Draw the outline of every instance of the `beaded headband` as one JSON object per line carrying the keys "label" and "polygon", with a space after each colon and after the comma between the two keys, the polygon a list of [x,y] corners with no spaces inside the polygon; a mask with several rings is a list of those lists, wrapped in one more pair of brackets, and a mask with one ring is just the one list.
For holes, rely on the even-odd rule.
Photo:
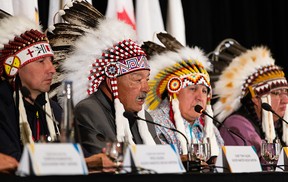
{"label": "beaded headband", "polygon": [[[96,59],[95,63],[92,64],[92,68],[88,77],[89,83],[89,88],[87,91],[89,95],[97,91],[101,83],[106,77],[113,78],[135,71],[145,69],[150,69],[148,62],[146,58],[146,55],[142,49],[133,41],[131,39],[120,42],[112,48],[105,51],[104,52],[101,59]],[[118,98],[118,94],[117,83],[113,81],[112,86],[112,90],[115,98]]]}
{"label": "beaded headband", "polygon": [[27,64],[45,57],[53,56],[52,50],[48,42],[48,40],[45,34],[41,33],[40,27],[33,22],[29,20],[25,19],[21,17],[13,17],[7,15],[7,17],[1,19],[0,26],[0,63],[1,61],[0,75],[4,74],[3,73],[3,68],[4,68],[6,75],[12,77],[17,74],[19,69]]}

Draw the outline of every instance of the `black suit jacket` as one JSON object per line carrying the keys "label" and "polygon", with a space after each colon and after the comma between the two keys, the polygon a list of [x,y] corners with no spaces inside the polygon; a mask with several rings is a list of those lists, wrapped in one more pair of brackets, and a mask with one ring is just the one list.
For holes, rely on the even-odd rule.
{"label": "black suit jacket", "polygon": [[[10,85],[7,81],[2,81],[1,79],[0,84],[0,153],[3,153],[11,156],[15,158],[19,161],[21,157],[22,153],[23,147],[22,143],[20,139],[19,116],[19,111],[15,104],[13,97],[13,91]],[[50,100],[50,104],[52,109],[54,113],[55,118],[59,123],[61,119],[62,110],[58,103],[54,101]]]}
{"label": "black suit jacket", "polygon": [[7,81],[1,81],[0,84],[0,152],[11,156],[17,159],[18,160],[20,160],[22,152],[22,148],[20,140],[20,131],[19,126],[18,111],[15,106],[13,98],[13,91],[11,87]]}
{"label": "black suit jacket", "polygon": [[[113,103],[109,102],[102,91],[99,90],[83,100],[76,105],[74,114],[76,126],[76,139],[82,146],[85,157],[98,153],[102,153],[102,148],[106,146],[106,142],[111,141],[116,141],[115,111]],[[134,142],[137,144],[144,144],[140,136],[136,120],[132,121],[129,120],[131,132],[133,136]],[[160,144],[160,141],[156,133],[155,126],[152,124],[148,123],[148,127],[150,132],[156,143],[156,144]],[[145,114],[147,119],[152,121],[152,117],[146,112]]]}

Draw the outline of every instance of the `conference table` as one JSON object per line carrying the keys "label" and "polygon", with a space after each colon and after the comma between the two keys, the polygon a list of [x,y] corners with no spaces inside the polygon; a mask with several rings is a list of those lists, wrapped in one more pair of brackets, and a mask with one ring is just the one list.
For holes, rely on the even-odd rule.
{"label": "conference table", "polygon": [[189,182],[193,181],[202,182],[255,182],[270,182],[274,181],[281,182],[288,182],[288,172],[266,172],[244,173],[206,173],[192,172],[194,173],[174,174],[118,174],[100,173],[85,175],[77,175],[53,176],[55,175],[47,176],[29,176],[23,177],[12,175],[0,174],[0,181],[2,182],[6,181],[13,182],[61,182],[67,181],[72,182],[95,182],[99,181],[104,182],[113,182],[117,181],[122,182],[180,182]]}

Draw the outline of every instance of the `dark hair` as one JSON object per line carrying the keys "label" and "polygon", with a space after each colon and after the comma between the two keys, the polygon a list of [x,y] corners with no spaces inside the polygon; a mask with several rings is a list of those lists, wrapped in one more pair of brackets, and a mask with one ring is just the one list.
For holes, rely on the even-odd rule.
{"label": "dark hair", "polygon": [[249,92],[248,94],[241,99],[241,104],[242,104],[240,108],[236,111],[236,113],[241,115],[248,119],[253,125],[255,129],[262,139],[265,139],[265,134],[263,130],[262,125],[261,118],[258,117],[254,106],[255,104],[253,103],[251,93]]}

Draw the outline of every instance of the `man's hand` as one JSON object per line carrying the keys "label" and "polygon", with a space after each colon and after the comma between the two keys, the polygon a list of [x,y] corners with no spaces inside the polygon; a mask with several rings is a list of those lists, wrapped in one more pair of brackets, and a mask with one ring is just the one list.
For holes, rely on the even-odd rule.
{"label": "man's hand", "polygon": [[89,157],[85,158],[86,163],[89,171],[89,173],[102,172],[115,172],[116,170],[116,165],[107,157],[105,153],[98,153],[100,154],[95,154]]}
{"label": "man's hand", "polygon": [[7,155],[0,153],[0,172],[3,173],[11,173],[15,171],[17,169],[18,165],[18,161],[14,158],[8,155]]}

